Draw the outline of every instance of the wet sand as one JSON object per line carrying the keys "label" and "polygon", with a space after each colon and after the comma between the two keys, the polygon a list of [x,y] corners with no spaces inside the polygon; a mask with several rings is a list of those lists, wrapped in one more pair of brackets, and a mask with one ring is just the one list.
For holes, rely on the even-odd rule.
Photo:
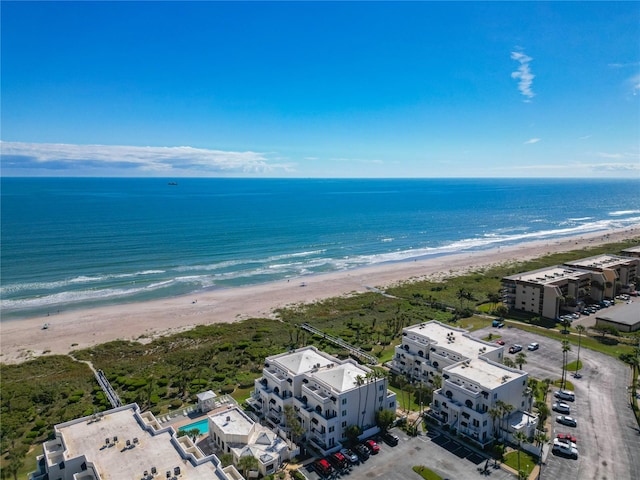
{"label": "wet sand", "polygon": [[[251,318],[275,318],[274,310],[282,307],[313,302],[322,299],[366,291],[375,288],[382,290],[389,285],[429,278],[434,279],[458,275],[490,266],[531,259],[551,253],[580,249],[586,247],[636,238],[640,243],[640,226],[625,229],[529,243],[477,252],[455,254],[395,263],[384,264],[353,270],[280,281],[259,285],[216,290],[183,297],[62,312],[50,316],[0,322],[0,363],[17,363],[45,354],[66,354],[71,351],[118,339],[148,342],[154,337],[192,328],[197,325],[236,321]],[[45,322],[49,324],[48,329],[41,329]]]}

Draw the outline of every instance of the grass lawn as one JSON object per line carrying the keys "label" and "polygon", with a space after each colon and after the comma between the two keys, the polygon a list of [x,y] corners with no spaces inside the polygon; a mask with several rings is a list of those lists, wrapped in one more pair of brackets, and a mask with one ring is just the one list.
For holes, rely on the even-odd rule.
{"label": "grass lawn", "polygon": [[442,480],[442,477],[437,474],[431,470],[424,466],[415,466],[411,468],[423,478],[423,479],[428,480]]}
{"label": "grass lawn", "polygon": [[[538,457],[528,453],[529,452],[521,451],[520,454],[520,470],[525,472],[527,477],[528,477],[535,466],[538,459]],[[518,471],[518,451],[513,451],[508,453],[504,457],[503,463]]]}

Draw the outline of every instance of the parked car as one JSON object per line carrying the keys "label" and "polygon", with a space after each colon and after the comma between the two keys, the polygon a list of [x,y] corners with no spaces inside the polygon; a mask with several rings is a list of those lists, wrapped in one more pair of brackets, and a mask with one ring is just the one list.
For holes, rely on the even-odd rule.
{"label": "parked car", "polygon": [[375,454],[379,453],[380,449],[379,445],[373,440],[369,439],[364,442],[365,446],[370,450],[370,453]]}
{"label": "parked car", "polygon": [[505,344],[504,340],[500,339],[495,342],[495,343],[499,345],[505,345]]}
{"label": "parked car", "polygon": [[334,472],[333,468],[330,464],[326,459],[320,459],[314,462],[314,468],[317,473],[322,476],[331,476]]}
{"label": "parked car", "polygon": [[359,444],[354,447],[354,450],[360,459],[361,461],[365,461],[369,458],[370,454],[369,450],[366,446],[362,444]]}
{"label": "parked car", "polygon": [[509,349],[509,353],[516,353],[522,351],[522,346],[518,344],[514,344],[516,345],[512,345]]}
{"label": "parked car", "polygon": [[534,342],[535,343],[530,343],[527,348],[531,351],[535,351],[535,350],[539,349],[539,344]]}
{"label": "parked car", "polygon": [[571,391],[565,390],[559,390],[555,392],[554,391],[554,396],[562,400],[573,401],[575,400],[575,393]]}
{"label": "parked car", "polygon": [[382,434],[382,438],[387,444],[391,446],[395,446],[398,445],[399,441],[399,437],[391,432],[386,431]]}
{"label": "parked car", "polygon": [[568,433],[559,433],[558,435],[557,433],[557,438],[561,441],[569,442],[573,443],[577,443],[577,438],[574,436]]}
{"label": "parked car", "polygon": [[579,458],[578,457],[578,451],[574,443],[567,443],[563,442],[558,439],[554,439],[554,442],[552,450],[554,453],[569,456],[575,459]]}
{"label": "parked car", "polygon": [[557,412],[565,414],[570,414],[570,406],[567,404],[563,402],[557,402],[552,405],[552,409]]}
{"label": "parked car", "polygon": [[562,415],[556,417],[557,422],[567,426],[575,427],[577,426],[577,422],[576,421],[573,417]]}
{"label": "parked car", "polygon": [[344,448],[340,450],[340,453],[345,456],[345,457],[350,463],[355,465],[359,463],[359,459],[358,457],[352,450]]}
{"label": "parked car", "polygon": [[343,454],[339,452],[335,452],[328,457],[329,462],[338,470],[343,470],[349,466],[349,463],[347,459]]}

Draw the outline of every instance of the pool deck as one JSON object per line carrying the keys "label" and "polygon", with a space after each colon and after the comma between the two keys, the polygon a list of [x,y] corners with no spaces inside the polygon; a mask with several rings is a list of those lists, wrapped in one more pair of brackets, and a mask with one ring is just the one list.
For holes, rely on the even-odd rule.
{"label": "pool deck", "polygon": [[[183,426],[205,419],[209,416],[225,410],[238,404],[234,402],[236,401],[223,403],[205,413],[200,412],[197,408],[197,406],[192,406],[185,409],[176,411],[170,414],[159,415],[157,418],[162,426],[172,426],[176,431]],[[209,435],[201,435],[200,438],[204,438]]]}

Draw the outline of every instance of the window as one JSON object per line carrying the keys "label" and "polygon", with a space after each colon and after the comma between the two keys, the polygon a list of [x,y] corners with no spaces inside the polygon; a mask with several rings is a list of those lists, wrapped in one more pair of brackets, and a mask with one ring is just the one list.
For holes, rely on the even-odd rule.
{"label": "window", "polygon": [[391,409],[395,409],[395,402],[390,402],[389,407]]}
{"label": "window", "polygon": [[494,394],[493,398],[496,399],[497,399],[497,393],[494,393]]}
{"label": "window", "polygon": [[341,414],[343,417],[346,416],[347,416],[347,410],[343,410]]}
{"label": "window", "polygon": [[474,427],[479,427],[479,421],[477,419],[473,419],[472,423]]}
{"label": "window", "polygon": [[334,426],[330,426],[328,431],[331,433],[332,432],[334,432],[335,428]]}
{"label": "window", "polygon": [[461,424],[463,427],[468,427],[468,423],[464,421],[462,421]]}
{"label": "window", "polygon": [[483,422],[483,426],[487,426],[487,420],[484,420]]}
{"label": "window", "polygon": [[384,390],[384,386],[382,383],[381,385],[379,385],[378,389],[380,390],[378,391],[382,391]]}
{"label": "window", "polygon": [[345,421],[343,421],[341,425],[343,427],[341,428],[346,428],[347,426],[347,422]]}
{"label": "window", "polygon": [[378,402],[381,403],[382,403],[383,399],[383,396],[379,396],[378,398]]}
{"label": "window", "polygon": [[347,398],[343,398],[341,403],[343,404],[341,405],[346,405],[347,403]]}

